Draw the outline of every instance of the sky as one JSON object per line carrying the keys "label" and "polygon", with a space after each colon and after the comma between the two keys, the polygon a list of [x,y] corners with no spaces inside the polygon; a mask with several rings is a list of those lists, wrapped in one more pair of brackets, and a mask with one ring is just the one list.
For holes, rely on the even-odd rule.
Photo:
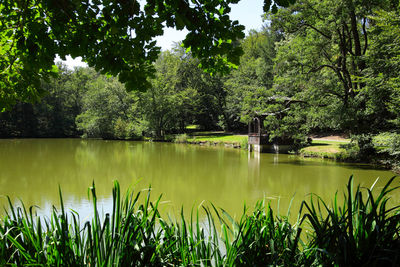
{"label": "sky", "polygon": [[[260,0],[241,0],[238,4],[232,5],[230,16],[232,20],[238,20],[240,24],[244,25],[246,34],[252,29],[260,30],[262,28],[263,22],[262,18],[263,10],[262,6],[264,1]],[[163,50],[167,50],[172,48],[174,42],[178,42],[184,39],[187,31],[179,31],[169,28],[164,28],[164,35],[157,38],[157,43],[161,48]],[[76,66],[87,66],[86,63],[82,62],[80,57],[73,59],[71,57],[67,56],[65,63],[68,67],[72,68]],[[60,61],[59,57],[56,61]]]}

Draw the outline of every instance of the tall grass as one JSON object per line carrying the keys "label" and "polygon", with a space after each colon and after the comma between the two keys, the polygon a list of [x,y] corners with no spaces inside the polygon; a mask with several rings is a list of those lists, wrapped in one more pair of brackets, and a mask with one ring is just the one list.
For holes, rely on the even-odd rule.
{"label": "tall grass", "polygon": [[[159,199],[150,202],[150,190],[146,193],[140,192],[136,193],[130,192],[122,196],[118,182],[115,182],[112,190],[113,206],[111,213],[104,216],[98,213],[96,191],[94,184],[89,190],[93,205],[93,218],[89,221],[81,222],[78,213],[72,211],[67,214],[64,208],[62,195],[60,190],[61,209],[57,210],[54,206],[50,218],[41,218],[35,214],[35,207],[25,208],[23,204],[18,208],[8,198],[9,206],[6,214],[0,222],[0,265],[31,266],[43,265],[54,266],[261,266],[269,265],[286,266],[334,265],[339,266],[395,266],[400,264],[399,216],[400,206],[388,207],[388,195],[399,188],[393,185],[395,178],[390,179],[377,195],[372,193],[373,187],[365,190],[358,185],[354,190],[352,177],[350,178],[345,195],[345,201],[339,205],[336,195],[330,205],[314,195],[309,201],[303,201],[298,220],[294,225],[290,224],[287,217],[275,215],[269,204],[260,200],[250,214],[246,208],[239,220],[235,220],[226,212],[213,206],[201,208],[205,216],[200,216],[200,210],[193,210],[189,218],[184,217],[183,211],[178,219],[164,219],[158,211]],[[309,228],[309,236],[302,234],[302,228]]]}
{"label": "tall grass", "polygon": [[303,201],[300,213],[304,211],[303,220],[307,220],[311,227],[311,235],[305,253],[307,265],[314,263],[325,265],[354,266],[398,266],[400,262],[400,241],[399,237],[400,231],[400,206],[388,207],[389,194],[398,189],[399,186],[390,187],[396,178],[392,177],[374,198],[373,189],[376,182],[369,188],[362,188],[358,185],[354,191],[353,177],[350,177],[342,205],[337,202],[337,193],[330,206],[319,197],[311,197],[310,202]]}

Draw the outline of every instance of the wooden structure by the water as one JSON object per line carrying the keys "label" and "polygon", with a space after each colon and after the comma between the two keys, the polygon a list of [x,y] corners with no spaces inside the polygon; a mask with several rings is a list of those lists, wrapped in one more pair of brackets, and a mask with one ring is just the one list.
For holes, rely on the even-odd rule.
{"label": "wooden structure by the water", "polygon": [[290,109],[290,105],[294,103],[305,103],[304,101],[300,100],[293,99],[289,97],[281,96],[272,96],[265,99],[266,103],[274,103],[278,102],[283,104],[285,106],[282,110],[272,113],[259,113],[251,120],[249,124],[248,141],[248,145],[249,151],[267,152],[282,153],[286,153],[290,150],[290,145],[286,144],[278,144],[278,142],[270,142],[269,137],[267,133],[264,129],[263,124],[264,119],[268,116],[276,116],[281,117],[285,116],[285,113]]}
{"label": "wooden structure by the water", "polygon": [[263,127],[263,124],[264,116],[256,116],[251,120],[249,124],[248,139],[249,150],[252,151],[252,150],[260,152],[264,152],[263,151],[268,144],[268,136]]}

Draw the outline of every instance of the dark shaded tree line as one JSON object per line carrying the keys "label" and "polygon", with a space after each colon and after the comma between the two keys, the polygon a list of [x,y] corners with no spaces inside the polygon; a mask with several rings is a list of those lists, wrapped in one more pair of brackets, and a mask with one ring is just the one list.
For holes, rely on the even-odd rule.
{"label": "dark shaded tree line", "polygon": [[153,79],[148,79],[152,86],[146,90],[140,91],[127,92],[123,84],[113,77],[102,75],[90,68],[78,68],[71,70],[64,66],[59,64],[59,75],[48,82],[42,82],[42,89],[48,93],[37,103],[18,103],[12,110],[0,113],[0,137],[84,137],[114,139],[135,139],[144,136],[150,136],[156,138],[164,138],[165,134],[185,132],[187,125],[195,124],[202,129],[211,130],[220,129],[218,124],[224,109],[226,93],[220,76],[212,76],[198,67],[199,61],[178,46],[175,50],[163,52],[153,66],[157,71]]}

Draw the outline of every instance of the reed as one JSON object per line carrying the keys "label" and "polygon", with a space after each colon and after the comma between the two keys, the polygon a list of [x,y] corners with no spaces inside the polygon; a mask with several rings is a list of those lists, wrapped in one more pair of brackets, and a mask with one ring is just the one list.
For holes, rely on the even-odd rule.
{"label": "reed", "polygon": [[[6,214],[0,221],[0,265],[31,266],[45,265],[50,266],[263,266],[267,265],[288,266],[334,265],[339,266],[395,266],[400,264],[399,219],[400,206],[388,207],[389,194],[399,188],[393,185],[395,178],[390,179],[378,194],[373,194],[373,186],[365,190],[359,186],[354,188],[351,176],[344,197],[344,202],[339,205],[336,194],[330,206],[320,198],[313,195],[309,201],[303,201],[296,224],[291,225],[287,216],[275,215],[270,205],[264,201],[258,202],[251,213],[245,206],[242,217],[236,221],[223,209],[202,206],[197,210],[192,210],[189,218],[185,217],[182,210],[179,219],[164,219],[157,210],[161,197],[150,202],[151,189],[146,192],[128,192],[122,196],[119,184],[115,182],[112,190],[113,202],[112,212],[103,216],[98,212],[96,190],[94,184],[88,192],[93,204],[93,215],[91,220],[82,223],[78,213],[72,210],[67,214],[64,207],[61,190],[59,190],[61,207],[58,211],[54,206],[50,216],[44,218],[36,215],[35,207],[15,206],[8,197],[9,207]],[[308,237],[302,234],[302,228],[310,228]],[[201,217],[200,211],[206,215]]]}
{"label": "reed", "polygon": [[339,205],[336,194],[330,206],[319,197],[312,196],[309,202],[303,201],[300,213],[304,212],[302,220],[307,221],[311,227],[309,241],[303,254],[306,265],[317,264],[325,266],[335,265],[342,266],[398,266],[400,262],[400,242],[399,238],[400,222],[400,206],[388,207],[389,194],[399,188],[399,186],[391,186],[396,178],[392,177],[374,198],[373,190],[376,182],[369,188],[362,188],[358,185],[354,191],[353,177],[350,177],[344,197],[343,203]]}

